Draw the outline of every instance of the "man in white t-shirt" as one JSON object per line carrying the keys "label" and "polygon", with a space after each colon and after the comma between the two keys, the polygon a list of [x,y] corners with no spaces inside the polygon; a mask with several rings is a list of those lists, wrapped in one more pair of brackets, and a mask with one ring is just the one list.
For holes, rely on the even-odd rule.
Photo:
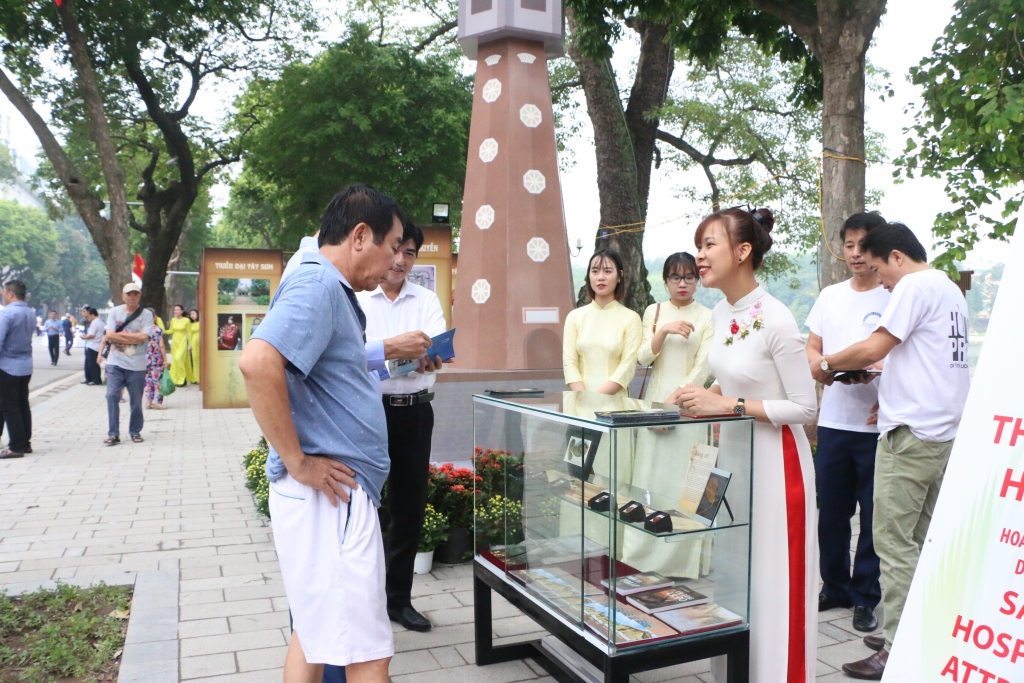
{"label": "man in white t-shirt", "polygon": [[843,666],[844,672],[855,678],[880,681],[928,528],[969,389],[967,304],[962,293],[945,273],[929,268],[925,249],[906,225],[893,223],[869,232],[860,245],[867,262],[892,297],[874,332],[867,339],[837,353],[824,355],[820,365],[825,372],[861,369],[886,358],[880,382],[877,423],[880,435],[876,453],[873,532],[875,548],[881,563],[884,615],[884,642],[872,657]]}
{"label": "man in white t-shirt", "polygon": [[[818,443],[814,461],[819,505],[818,534],[820,553],[820,570],[823,584],[818,603],[820,612],[842,606],[854,608],[853,628],[865,632],[874,631],[879,626],[874,610],[881,598],[879,560],[873,547],[872,530],[874,469],[878,430],[871,421],[878,395],[878,382],[833,383],[833,375],[820,368],[822,355],[836,352],[865,339],[875,330],[890,297],[866,262],[860,250],[860,242],[872,229],[886,226],[886,221],[879,214],[859,213],[848,218],[841,232],[845,262],[853,277],[821,291],[806,321],[809,333],[806,349],[812,376],[824,385],[818,422]],[[860,532],[851,573],[851,520],[860,504]]]}
{"label": "man in white t-shirt", "polygon": [[86,333],[81,336],[85,342],[85,360],[84,364],[85,378],[84,384],[97,386],[102,384],[101,369],[99,362],[99,351],[102,338],[105,332],[105,322],[99,318],[98,312],[95,308],[87,306],[82,309],[83,316],[87,326]]}

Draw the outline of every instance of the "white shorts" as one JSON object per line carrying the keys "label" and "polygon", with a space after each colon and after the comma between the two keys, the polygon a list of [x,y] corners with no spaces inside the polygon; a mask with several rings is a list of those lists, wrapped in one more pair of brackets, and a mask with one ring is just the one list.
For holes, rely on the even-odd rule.
{"label": "white shorts", "polygon": [[298,635],[307,663],[343,666],[391,657],[394,653],[392,629],[386,610],[385,561],[377,511],[368,495],[360,488],[350,493],[350,503],[339,502],[337,507],[332,506],[323,492],[295,481],[287,474],[271,484],[269,501],[274,539],[295,631]]}

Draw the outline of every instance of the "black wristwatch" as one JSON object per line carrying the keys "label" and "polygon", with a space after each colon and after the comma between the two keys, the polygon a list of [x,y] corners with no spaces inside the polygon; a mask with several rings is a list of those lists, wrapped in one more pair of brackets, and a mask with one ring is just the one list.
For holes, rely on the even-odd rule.
{"label": "black wristwatch", "polygon": [[737,415],[745,415],[745,398],[738,398],[736,403],[733,408],[732,412]]}

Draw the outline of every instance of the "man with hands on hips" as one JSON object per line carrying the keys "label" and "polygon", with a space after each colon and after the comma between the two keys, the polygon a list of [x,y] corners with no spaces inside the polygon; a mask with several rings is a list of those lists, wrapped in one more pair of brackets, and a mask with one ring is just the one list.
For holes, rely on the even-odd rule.
{"label": "man with hands on hips", "polygon": [[881,680],[929,524],[969,389],[967,307],[963,294],[947,275],[928,266],[926,250],[908,227],[897,222],[869,231],[860,244],[865,260],[891,298],[871,336],[838,352],[822,356],[819,369],[826,373],[867,368],[885,358],[885,369],[879,382],[877,422],[880,435],[875,455],[873,536],[884,587],[884,638],[865,643],[878,650],[871,657],[842,666],[847,675],[864,680]]}
{"label": "man with hands on hips", "polygon": [[394,649],[392,630],[386,609],[384,552],[377,512],[382,488],[389,471],[385,417],[377,388],[366,368],[365,317],[354,292],[376,288],[392,264],[403,234],[401,211],[394,201],[366,185],[353,185],[334,196],[323,217],[319,252],[303,254],[295,272],[279,286],[262,324],[247,343],[239,362],[254,415],[271,448],[266,465],[275,544],[294,627],[285,662],[285,680],[291,683],[320,683],[324,665],[345,666],[348,680],[357,683],[385,683]]}

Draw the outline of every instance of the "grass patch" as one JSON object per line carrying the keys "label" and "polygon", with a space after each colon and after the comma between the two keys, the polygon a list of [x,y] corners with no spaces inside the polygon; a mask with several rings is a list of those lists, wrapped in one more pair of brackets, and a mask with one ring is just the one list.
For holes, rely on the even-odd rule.
{"label": "grass patch", "polygon": [[44,590],[18,597],[9,597],[0,592],[0,683],[93,683],[116,681],[127,628],[132,588],[123,586],[109,586],[102,584],[87,589],[61,584],[54,590]]}

